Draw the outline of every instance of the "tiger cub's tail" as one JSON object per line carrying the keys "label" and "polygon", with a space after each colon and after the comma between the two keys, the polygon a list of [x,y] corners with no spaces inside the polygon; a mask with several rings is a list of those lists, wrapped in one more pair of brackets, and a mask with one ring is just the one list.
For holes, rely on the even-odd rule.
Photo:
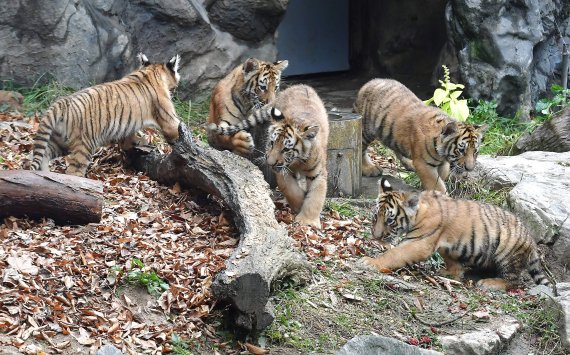
{"label": "tiger cub's tail", "polygon": [[207,129],[220,135],[232,136],[240,131],[247,130],[251,129],[251,128],[273,120],[279,120],[283,118],[281,111],[274,107],[266,105],[260,109],[256,110],[244,120],[234,125],[219,125],[212,123],[207,126]]}
{"label": "tiger cub's tail", "polygon": [[545,274],[541,262],[540,257],[537,251],[533,250],[529,257],[529,261],[527,266],[527,270],[535,283],[535,284],[539,285],[543,285],[548,287],[556,291],[553,287],[550,281]]}

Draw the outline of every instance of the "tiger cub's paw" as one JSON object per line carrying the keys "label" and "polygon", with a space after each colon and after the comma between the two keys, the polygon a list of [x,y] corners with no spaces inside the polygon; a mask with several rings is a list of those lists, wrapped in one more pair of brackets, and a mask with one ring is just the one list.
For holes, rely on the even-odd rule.
{"label": "tiger cub's paw", "polygon": [[378,166],[374,164],[364,164],[364,162],[363,161],[362,170],[362,175],[368,177],[374,177],[381,176],[383,173],[383,169]]}
{"label": "tiger cub's paw", "polygon": [[300,223],[298,224],[305,225],[315,227],[318,229],[322,228],[321,227],[320,217],[314,218],[308,218],[300,214],[295,217],[295,222]]}
{"label": "tiger cub's paw", "polygon": [[383,273],[390,272],[390,270],[383,266],[378,260],[379,259],[368,257],[363,257],[356,262],[356,266],[363,269],[378,271]]}
{"label": "tiger cub's paw", "polygon": [[479,280],[476,284],[477,287],[488,291],[501,291],[505,292],[507,289],[507,284],[504,279],[498,278],[486,278],[488,279],[483,279]]}
{"label": "tiger cub's paw", "polygon": [[253,150],[255,146],[253,140],[253,138],[249,132],[241,131],[237,133],[232,137],[232,144],[234,147],[234,152],[235,152],[243,156],[249,155]]}

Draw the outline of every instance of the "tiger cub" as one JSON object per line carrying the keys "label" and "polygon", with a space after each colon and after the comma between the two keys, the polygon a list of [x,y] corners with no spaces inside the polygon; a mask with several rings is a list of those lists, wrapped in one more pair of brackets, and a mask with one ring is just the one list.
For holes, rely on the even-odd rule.
{"label": "tiger cub", "polygon": [[374,212],[372,232],[374,236],[398,245],[376,258],[365,258],[363,261],[381,271],[388,271],[426,260],[436,251],[444,258],[448,275],[457,278],[463,277],[463,265],[472,267],[476,270],[494,270],[498,272],[497,278],[488,278],[479,280],[477,286],[491,290],[505,290],[518,287],[520,274],[526,268],[536,284],[551,286],[542,269],[536,245],[529,231],[515,215],[498,207],[467,200],[453,199],[437,191],[409,192],[399,192],[393,191],[388,181],[382,178],[379,183],[379,194]]}
{"label": "tiger cub", "polygon": [[[279,93],[273,103],[255,111],[249,118],[234,126],[222,126],[210,125],[208,129],[218,134],[231,135],[267,121],[271,121],[268,131],[268,143],[265,151],[266,163],[271,166],[276,175],[277,184],[295,214],[298,213],[295,220],[301,224],[313,226],[320,228],[320,213],[324,204],[327,187],[327,169],[326,165],[328,137],[329,133],[328,118],[324,105],[314,89],[305,85],[294,85]],[[306,183],[306,189],[301,184],[303,179]]]}
{"label": "tiger cub", "polygon": [[142,52],[138,57],[141,62],[141,68],[118,80],[90,87],[55,101],[42,117],[35,138],[32,169],[47,171],[49,161],[54,158],[69,154],[67,173],[83,177],[93,154],[98,147],[114,142],[121,142],[122,148],[128,148],[134,143],[136,131],[148,126],[158,126],[167,140],[171,142],[178,138],[179,119],[172,103],[170,91],[176,87],[180,79],[178,71],[180,58],[178,54],[164,64],[152,64]]}
{"label": "tiger cub", "polygon": [[372,79],[360,89],[353,109],[362,115],[363,122],[362,171],[364,176],[377,176],[382,174],[382,170],[369,157],[367,149],[371,142],[378,138],[386,146],[393,150],[398,158],[407,169],[416,171],[421,181],[423,189],[446,192],[444,181],[448,178],[451,166],[455,173],[473,170],[483,134],[488,129],[487,125],[479,126],[458,122],[439,109],[434,107],[425,105],[418,97],[402,84],[397,81],[389,79]]}
{"label": "tiger cub", "polygon": [[[272,63],[263,61],[253,58],[249,58],[241,65],[236,68],[216,85],[212,93],[208,120],[208,124],[227,126],[237,124],[248,117],[254,108],[259,108],[275,99],[276,94],[279,90],[281,74],[288,66],[288,60],[279,61]],[[249,156],[254,146],[250,132],[242,131],[232,136],[219,135],[212,131],[208,131],[208,143],[213,147],[220,150],[226,149],[243,156]]]}

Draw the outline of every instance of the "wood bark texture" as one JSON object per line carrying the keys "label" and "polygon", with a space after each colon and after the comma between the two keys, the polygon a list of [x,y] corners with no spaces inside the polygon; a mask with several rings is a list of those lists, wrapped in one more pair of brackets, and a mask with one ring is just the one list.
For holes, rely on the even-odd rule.
{"label": "wood bark texture", "polygon": [[146,172],[148,176],[165,185],[171,185],[177,182],[183,187],[203,190],[222,199],[234,216],[234,221],[241,235],[240,242],[226,263],[226,269],[217,275],[211,287],[214,296],[217,300],[230,303],[230,316],[236,326],[248,332],[256,332],[264,329],[273,321],[272,306],[268,303],[272,286],[281,279],[291,278],[301,283],[308,278],[308,270],[306,258],[293,247],[294,241],[289,237],[285,228],[276,221],[274,213],[274,204],[270,196],[270,190],[259,169],[248,160],[227,151],[219,151],[194,142],[185,125],[181,124],[179,128],[180,138],[172,144],[173,152],[167,155],[161,155],[155,148],[143,147],[136,147],[127,152],[130,162],[135,169]]}
{"label": "wood bark texture", "polygon": [[327,197],[344,197],[349,196],[356,197],[360,194],[362,157],[362,120],[359,114],[351,113],[329,112],[329,138],[327,150],[327,169],[328,173],[327,192]]}
{"label": "wood bark texture", "polygon": [[10,216],[21,217],[27,216],[34,219],[39,219],[43,217],[52,219],[59,225],[71,224],[83,224],[100,222],[103,202],[103,186],[101,182],[81,177],[50,172],[19,170],[10,170],[8,171],[0,171],[0,219]]}
{"label": "wood bark texture", "polygon": [[531,134],[524,135],[515,143],[515,153],[521,153],[527,151],[540,151],[563,152],[570,151],[570,106],[569,106],[534,130]]}

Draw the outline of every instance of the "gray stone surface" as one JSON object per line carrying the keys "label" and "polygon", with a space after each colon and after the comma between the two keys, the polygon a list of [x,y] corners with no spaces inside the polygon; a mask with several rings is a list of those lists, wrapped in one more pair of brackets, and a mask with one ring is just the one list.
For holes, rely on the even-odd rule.
{"label": "gray stone surface", "polygon": [[95,352],[95,355],[121,355],[124,353],[123,352],[114,346],[110,344],[105,344],[107,345],[104,345]]}
{"label": "gray stone surface", "polygon": [[467,333],[458,335],[450,335],[440,337],[440,341],[444,350],[445,354],[478,355],[483,355],[498,354],[507,348],[510,342],[517,333],[520,328],[520,324],[514,319],[510,317],[506,317],[489,328]]}
{"label": "gray stone surface", "polygon": [[[136,54],[142,51],[153,61],[166,61],[178,52],[182,58],[181,74],[182,82],[178,89],[184,96],[208,93],[215,83],[246,58],[252,56],[267,60],[276,60],[276,50],[274,40],[275,27],[287,4],[287,0],[262,1],[258,0],[245,0],[233,2],[222,0],[143,0],[134,2],[122,0],[70,1],[66,0],[38,1],[23,0],[18,2],[4,2],[0,14],[0,79],[12,81],[18,85],[29,86],[55,79],[65,85],[80,88],[121,77],[138,66]],[[247,10],[253,12],[247,19],[248,24],[266,32],[246,42],[223,29],[237,25],[241,30],[249,33],[249,28],[236,23],[236,16],[246,15]],[[230,5],[237,7],[228,13],[222,11]],[[210,15],[216,18],[215,24],[211,22]],[[269,14],[275,15],[270,22]]]}
{"label": "gray stone surface", "polygon": [[560,75],[555,73],[560,71],[561,59],[561,44],[558,40],[558,26],[567,43],[570,42],[570,32],[568,14],[569,2],[561,0],[453,0],[448,3],[446,14],[449,35],[458,60],[461,77],[470,96],[476,99],[497,99],[499,113],[511,115],[516,114],[527,119],[535,100],[546,93],[552,83],[560,83]]}
{"label": "gray stone surface", "polygon": [[562,263],[570,264],[570,152],[559,153],[549,152],[527,152],[517,156],[502,156],[498,157],[482,156],[478,158],[478,172],[492,181],[496,186],[514,186],[508,196],[508,202],[515,214],[519,216],[531,230],[536,241],[554,245],[552,249]]}
{"label": "gray stone surface", "polygon": [[562,344],[566,347],[566,348],[570,353],[570,283],[558,283],[557,285],[558,297],[555,297],[553,300],[554,305],[561,311],[561,315],[559,323],[559,331]]}
{"label": "gray stone surface", "polygon": [[335,355],[384,355],[388,354],[409,355],[438,355],[443,353],[425,349],[410,345],[398,340],[378,335],[367,335],[363,336],[358,336],[353,338],[344,345]]}

